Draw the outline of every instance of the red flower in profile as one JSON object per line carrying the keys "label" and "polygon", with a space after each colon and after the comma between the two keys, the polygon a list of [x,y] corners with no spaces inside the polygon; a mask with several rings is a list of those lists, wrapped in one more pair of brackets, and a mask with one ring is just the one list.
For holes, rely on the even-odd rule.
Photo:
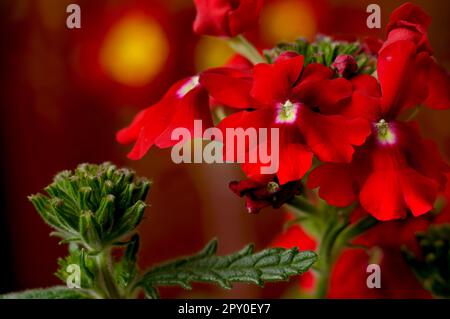
{"label": "red flower in profile", "polygon": [[[279,128],[279,169],[276,175],[281,185],[293,181],[301,179],[311,166],[314,153],[321,161],[332,162],[349,162],[354,151],[353,146],[363,144],[370,131],[369,123],[362,119],[349,119],[339,115],[327,115],[322,113],[352,96],[352,84],[344,79],[333,79],[334,71],[320,64],[311,64],[303,68],[304,57],[291,53],[284,53],[272,64],[263,63],[255,65],[252,76],[250,71],[240,72],[231,76],[224,76],[223,72],[212,71],[202,74],[200,82],[216,100],[228,106],[247,110],[234,113],[223,120],[218,126],[223,130],[230,128],[269,128]],[[261,163],[245,163],[241,166],[249,178],[263,182],[273,179],[273,176],[261,175]],[[267,149],[271,149],[270,142]]]}
{"label": "red flower in profile", "polygon": [[197,15],[193,27],[195,33],[216,36],[233,37],[245,32],[256,24],[263,4],[263,0],[194,0],[197,11]]}
{"label": "red flower in profile", "polygon": [[[389,23],[387,27],[388,37],[380,51],[382,51],[390,45],[397,42],[406,40],[411,41],[416,44],[418,52],[427,52],[430,56],[434,53],[427,36],[427,30],[431,22],[431,17],[418,6],[410,3],[406,3],[398,8],[391,14]],[[436,109],[446,109],[450,107],[450,77],[447,71],[441,67],[433,60],[428,69],[425,83],[428,83],[428,93],[427,98],[424,102],[424,105]]]}
{"label": "red flower in profile", "polygon": [[444,188],[446,180],[445,174],[447,167],[441,158],[435,144],[422,138],[416,125],[397,121],[402,111],[421,104],[427,96],[427,89],[423,84],[429,67],[432,62],[428,54],[424,52],[417,52],[415,44],[410,41],[396,41],[381,51],[378,60],[378,74],[382,95],[377,98],[377,93],[372,95],[379,101],[370,105],[360,103],[357,99],[346,105],[340,112],[349,116],[366,116],[372,123],[372,134],[363,147],[356,152],[350,164],[324,164],[311,172],[307,185],[312,188],[320,186],[319,195],[329,203],[338,206],[346,206],[358,198],[363,208],[379,220],[388,220],[406,217],[407,211],[411,211],[413,215],[418,216],[427,212],[432,208],[438,192]]}
{"label": "red flower in profile", "polygon": [[119,131],[116,137],[118,142],[124,144],[135,142],[133,149],[127,156],[131,159],[141,159],[154,144],[160,148],[166,148],[174,145],[179,141],[170,139],[173,130],[180,127],[189,129],[192,137],[201,137],[195,135],[194,128],[194,119],[202,120],[206,128],[211,126],[212,122],[209,110],[209,98],[207,93],[199,83],[199,76],[194,76],[177,81],[159,102],[137,114],[130,126]]}
{"label": "red flower in profile", "polygon": [[406,3],[401,6],[392,12],[387,27],[388,38],[383,45],[382,49],[397,41],[408,40],[416,43],[419,51],[426,51],[430,53],[433,51],[429,42],[427,34],[427,30],[431,22],[431,17],[418,6],[411,3]]}

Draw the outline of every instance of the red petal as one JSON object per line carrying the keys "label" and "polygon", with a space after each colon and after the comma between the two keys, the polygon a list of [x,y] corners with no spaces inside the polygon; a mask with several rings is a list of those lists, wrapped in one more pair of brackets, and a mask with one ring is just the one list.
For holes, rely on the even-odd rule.
{"label": "red petal", "polygon": [[304,70],[301,77],[300,84],[308,84],[306,83],[314,82],[327,79],[332,79],[334,75],[334,71],[330,68],[323,65],[321,64],[313,63],[308,65],[307,65]]}
{"label": "red petal", "polygon": [[322,199],[326,200],[328,204],[335,206],[342,207],[348,206],[356,200],[356,196],[351,168],[349,164],[342,164],[326,163],[316,168],[309,174],[308,179],[307,186],[312,189],[319,187],[319,195]]}
{"label": "red petal", "polygon": [[412,169],[406,169],[402,171],[400,183],[403,191],[404,200],[407,206],[415,217],[430,211],[432,209],[438,193],[438,186],[436,182],[419,174]]}
{"label": "red petal", "polygon": [[[198,87],[193,89],[180,99],[174,115],[170,122],[165,129],[155,141],[155,144],[160,148],[166,148],[171,147],[179,142],[178,140],[172,140],[172,132],[178,128],[185,128],[189,130],[192,138],[201,138],[205,130],[213,126],[213,125],[209,109],[209,100],[207,92],[202,87]],[[202,120],[202,128],[201,132],[194,132],[194,120]]]}
{"label": "red petal", "polygon": [[[137,137],[136,143],[131,151],[128,155],[129,158],[134,160],[141,159],[154,144],[159,135],[164,131],[172,116],[171,109],[175,105],[167,105],[164,100],[149,108],[145,112],[145,116],[137,123],[133,123],[129,129],[134,133],[139,129],[139,134]],[[126,129],[119,132],[118,136],[127,134]]]}
{"label": "red petal", "polygon": [[397,22],[402,21],[406,21],[415,24],[419,25],[426,29],[428,28],[431,22],[431,17],[424,11],[418,6],[411,3],[405,3],[392,12],[389,19],[389,23],[387,27],[388,32],[395,27]]}
{"label": "red petal", "polygon": [[200,83],[207,89],[209,93],[218,103],[235,108],[250,108],[255,105],[250,96],[250,92],[252,85],[252,79],[249,70],[240,70],[229,68],[214,68],[216,69],[211,69],[204,72],[200,75]]}
{"label": "red petal", "polygon": [[371,174],[362,187],[359,197],[360,197],[361,206],[376,218],[383,221],[402,218],[406,217],[406,212],[403,198],[396,169],[386,169],[382,170],[377,170]]}
{"label": "red petal", "polygon": [[229,28],[231,36],[235,36],[246,31],[252,27],[257,23],[261,9],[263,4],[263,0],[240,0],[239,5],[237,9],[229,12],[228,16],[229,20]]}
{"label": "red petal", "polygon": [[355,91],[352,96],[351,100],[346,104],[339,110],[339,114],[351,118],[363,118],[372,122],[375,122],[379,120],[381,116],[380,103],[380,99],[365,95],[359,91]]}
{"label": "red petal", "polygon": [[229,29],[228,22],[228,13],[232,8],[230,1],[226,0],[194,0],[195,5],[197,10],[197,14],[193,26],[194,32],[198,34],[202,34],[218,36],[231,36]]}
{"label": "red petal", "polygon": [[416,54],[416,46],[411,41],[399,41],[390,45],[381,51],[378,59],[377,70],[382,92],[381,109],[386,116],[395,117],[404,109],[418,105],[423,102],[426,97],[427,89],[423,83],[426,83],[426,72],[429,62],[429,58],[426,53],[420,54]]}
{"label": "red petal", "polygon": [[226,161],[236,161],[239,155],[244,153],[248,155],[249,149],[248,141],[246,141],[246,149],[244,150],[237,148],[237,144],[235,140],[234,149],[227,148],[227,129],[232,129],[241,128],[245,130],[249,129],[255,129],[257,134],[259,128],[266,128],[270,129],[272,126],[274,115],[272,110],[262,109],[263,110],[247,111],[243,111],[232,114],[228,116],[219,123],[218,127],[222,132],[223,137],[224,141],[224,148],[223,146],[224,157]]}
{"label": "red petal", "polygon": [[282,185],[288,182],[298,180],[302,178],[311,167],[312,163],[313,156],[312,152],[307,149],[304,145],[291,143],[283,145],[284,144],[280,143],[280,162],[278,171],[277,176],[281,185]]}
{"label": "red petal", "polygon": [[409,166],[415,169],[419,173],[437,182],[439,185],[440,190],[443,190],[447,181],[445,173],[449,171],[449,167],[444,161],[435,142],[423,138],[419,130],[419,126],[417,122],[401,123],[397,122],[395,127],[398,140],[403,152],[408,160]]}
{"label": "red petal", "polygon": [[303,68],[304,56],[298,56],[291,58],[284,58],[283,56],[273,64],[264,64],[266,63],[257,64],[254,68],[254,82],[251,92],[251,96],[256,100],[267,106],[273,107],[275,103],[284,102],[289,97],[292,87],[298,79]]}
{"label": "red petal", "polygon": [[311,111],[305,107],[301,107],[299,111],[299,118],[297,122],[307,144],[313,151],[320,160],[327,162],[350,162],[354,151],[353,145],[362,145],[371,132],[371,128],[368,121],[361,119],[348,119],[342,116],[334,115],[322,115]]}
{"label": "red petal", "polygon": [[353,86],[353,90],[372,97],[381,97],[381,90],[378,82],[377,79],[372,76],[366,74],[362,74],[354,77],[350,80]]}
{"label": "red petal", "polygon": [[324,80],[306,83],[302,83],[296,88],[295,93],[303,103],[312,108],[318,107],[323,113],[329,114],[336,113],[344,100],[350,98],[352,94],[352,84],[347,80],[343,78],[328,80]]}
{"label": "red petal", "polygon": [[144,122],[146,115],[146,114],[149,109],[145,109],[141,111],[134,117],[134,118],[132,122],[128,127],[124,128],[117,132],[116,137],[116,139],[119,143],[124,144],[128,144],[136,140],[138,137]]}
{"label": "red petal", "polygon": [[352,99],[340,109],[339,114],[352,118],[361,117],[374,122],[379,120],[381,116],[380,101],[381,92],[378,82],[374,77],[364,74],[353,77],[351,80],[353,87]]}
{"label": "red petal", "polygon": [[290,227],[282,233],[277,236],[268,247],[276,247],[288,249],[296,247],[302,250],[316,250],[317,244],[313,237],[307,234],[299,225],[295,225]]}
{"label": "red petal", "polygon": [[447,71],[439,66],[435,63],[431,63],[428,75],[428,96],[425,102],[425,105],[431,108],[436,109],[446,109],[450,108],[450,77]]}

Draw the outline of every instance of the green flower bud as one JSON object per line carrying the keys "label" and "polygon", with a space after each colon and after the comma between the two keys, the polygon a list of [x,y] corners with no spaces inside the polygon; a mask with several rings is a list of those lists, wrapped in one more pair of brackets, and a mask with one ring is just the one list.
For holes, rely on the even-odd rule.
{"label": "green flower bud", "polygon": [[45,188],[47,195],[39,194],[28,197],[45,222],[56,230],[55,234],[63,238],[63,241],[76,241],[86,247],[96,250],[118,241],[124,236],[133,232],[142,219],[146,206],[145,202],[151,183],[145,179],[136,177],[133,171],[125,168],[119,169],[108,162],[100,165],[86,164],[79,165],[75,171],[63,171],[56,175],[52,183]]}

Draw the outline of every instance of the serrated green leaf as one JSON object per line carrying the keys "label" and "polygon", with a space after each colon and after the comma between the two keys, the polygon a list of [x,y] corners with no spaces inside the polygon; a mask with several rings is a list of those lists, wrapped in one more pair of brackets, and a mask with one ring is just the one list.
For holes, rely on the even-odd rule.
{"label": "serrated green leaf", "polygon": [[262,286],[264,282],[275,281],[283,281],[288,280],[290,276],[299,275],[305,272],[314,264],[317,259],[317,255],[313,252],[307,251],[299,252],[297,248],[288,249],[278,248],[274,248],[266,249],[257,253],[253,253],[253,245],[248,245],[238,252],[225,256],[216,256],[217,240],[213,239],[199,254],[173,261],[155,268],[146,273],[139,284],[147,290],[151,287],[178,285],[186,289],[191,289],[191,284],[195,282],[205,282],[217,284],[226,289],[230,289],[235,282],[243,282],[256,284]]}
{"label": "serrated green leaf", "polygon": [[0,295],[0,299],[89,299],[90,297],[81,290],[77,289],[70,289],[64,286],[56,286],[48,288],[28,290],[20,292],[11,293],[3,295]]}

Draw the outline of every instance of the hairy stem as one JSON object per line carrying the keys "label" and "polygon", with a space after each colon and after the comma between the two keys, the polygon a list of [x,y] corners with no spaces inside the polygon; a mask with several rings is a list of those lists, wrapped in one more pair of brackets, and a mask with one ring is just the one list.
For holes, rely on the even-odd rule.
{"label": "hairy stem", "polygon": [[98,276],[98,285],[103,291],[105,298],[112,299],[119,299],[122,297],[115,281],[112,268],[111,253],[111,249],[105,249],[99,253],[96,257],[96,261],[99,273]]}

